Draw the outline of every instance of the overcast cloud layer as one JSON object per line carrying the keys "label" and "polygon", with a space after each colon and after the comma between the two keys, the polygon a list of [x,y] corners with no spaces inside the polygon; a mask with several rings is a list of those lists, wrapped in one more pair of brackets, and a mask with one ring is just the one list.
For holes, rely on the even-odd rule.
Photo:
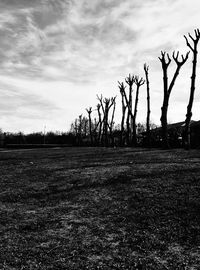
{"label": "overcast cloud layer", "polygon": [[[187,50],[183,36],[189,32],[193,33],[194,29],[200,27],[200,19],[199,14],[200,4],[198,0],[60,0],[0,0],[0,113],[0,126],[6,131],[23,131],[27,132],[43,130],[45,124],[48,130],[68,130],[73,119],[81,113],[85,114],[85,107],[96,106],[96,94],[102,94],[108,96],[118,95],[118,105],[116,122],[120,122],[120,97],[117,85],[117,80],[122,80],[130,73],[137,74],[143,76],[143,65],[145,61],[150,67],[150,76],[152,121],[159,124],[160,112],[163,91],[162,84],[162,71],[158,57],[162,49],[170,53],[174,50],[179,50],[184,54]],[[169,122],[181,121],[185,119],[186,110],[189,94],[191,70],[191,55],[189,60],[182,70],[172,93],[169,111]],[[146,115],[146,89],[144,85],[141,89],[138,116],[138,121],[145,121]],[[200,119],[200,82],[198,78],[193,114],[193,119]],[[171,65],[172,71],[175,66]]]}

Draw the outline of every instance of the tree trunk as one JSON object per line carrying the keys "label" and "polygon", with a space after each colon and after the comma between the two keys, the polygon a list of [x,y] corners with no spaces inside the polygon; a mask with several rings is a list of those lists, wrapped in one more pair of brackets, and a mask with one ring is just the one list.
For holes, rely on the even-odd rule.
{"label": "tree trunk", "polygon": [[93,146],[93,141],[92,128],[91,114],[90,112],[89,117],[89,126],[90,136],[91,146]]}
{"label": "tree trunk", "polygon": [[122,106],[122,116],[121,125],[120,140],[120,145],[123,146],[124,146],[124,123],[125,117],[126,107],[124,106]]}
{"label": "tree trunk", "polygon": [[110,125],[110,135],[112,142],[112,146],[114,146],[114,138],[113,133],[114,119],[116,104],[115,100],[113,103],[113,108],[111,120]]}
{"label": "tree trunk", "polygon": [[148,65],[147,67],[145,63],[144,67],[146,80],[147,88],[147,112],[146,125],[147,141],[147,146],[150,147],[151,145],[151,141],[150,126],[150,112],[151,114],[150,107],[150,91],[149,82],[148,69]]}
{"label": "tree trunk", "polygon": [[189,102],[187,107],[187,111],[185,123],[184,140],[184,146],[186,149],[190,149],[191,145],[190,136],[190,123],[192,115],[192,108],[194,99],[195,87],[196,71],[197,59],[197,55],[198,53],[196,47],[193,52],[193,64],[191,80],[191,88]]}
{"label": "tree trunk", "polygon": [[133,132],[132,137],[132,143],[135,147],[137,144],[137,136],[136,127],[136,123],[137,109],[138,103],[139,89],[140,87],[141,86],[137,85],[136,95],[135,102],[134,114],[132,118],[132,128]]}
{"label": "tree trunk", "polygon": [[88,112],[89,122],[89,126],[90,138],[90,142],[93,147],[93,141],[92,126],[91,114],[92,112],[92,107],[89,107],[91,108],[85,110]]}
{"label": "tree trunk", "polygon": [[108,109],[106,105],[105,109],[105,113],[104,124],[104,137],[105,135],[104,140],[104,144],[107,148],[108,146]]}
{"label": "tree trunk", "polygon": [[101,106],[99,103],[97,106],[98,115],[99,121],[98,119],[99,123],[99,127],[98,134],[97,144],[100,145],[101,145],[101,141],[102,131],[102,123],[101,114],[100,110]]}
{"label": "tree trunk", "polygon": [[161,109],[161,118],[160,118],[162,129],[162,145],[164,149],[168,149],[169,148],[168,135],[168,131],[167,124],[168,126],[167,119],[168,103],[168,99],[166,96],[164,99],[163,105]]}
{"label": "tree trunk", "polygon": [[129,110],[127,114],[126,125],[126,142],[128,146],[130,143],[130,117]]}
{"label": "tree trunk", "polygon": [[131,123],[132,119],[131,115],[132,111],[132,85],[129,85],[129,109],[130,107],[129,116],[129,122],[130,120],[129,125],[130,129],[129,130],[129,140],[132,141],[132,128]]}
{"label": "tree trunk", "polygon": [[122,106],[122,117],[121,122],[120,139],[120,146],[124,146],[125,142],[125,135],[124,137],[125,133],[124,124],[125,120],[126,108],[129,106],[124,104],[127,103],[127,99],[126,95],[125,90],[126,87],[125,87],[124,83],[117,82],[119,83],[119,87],[118,85],[120,92],[121,96],[122,100],[121,98]]}

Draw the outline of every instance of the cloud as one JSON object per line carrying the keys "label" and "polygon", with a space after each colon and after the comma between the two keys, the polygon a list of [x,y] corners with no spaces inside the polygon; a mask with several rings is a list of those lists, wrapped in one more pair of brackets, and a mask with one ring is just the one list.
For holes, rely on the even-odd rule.
{"label": "cloud", "polygon": [[[34,76],[58,79],[61,77],[64,79],[64,73],[61,69],[66,71],[65,74],[70,74],[65,80],[71,80],[70,77],[74,78],[74,73],[78,73],[81,82],[89,80],[90,76],[86,76],[97,67],[101,69],[106,68],[102,60],[107,58],[113,61],[113,52],[108,52],[113,49],[113,44],[115,44],[115,53],[122,44],[134,39],[134,32],[121,22],[109,17],[101,17],[96,23],[93,16],[99,9],[99,15],[107,9],[116,7],[119,1],[114,2],[103,1],[100,6],[99,0],[89,8],[88,1],[83,1],[82,5],[75,4],[70,6],[67,0],[68,5],[64,6],[68,16],[60,16],[56,9],[51,9],[50,15],[46,12],[41,13],[37,5],[17,11],[13,14],[14,19],[12,24],[10,20],[10,29],[13,35],[9,37],[6,44],[0,44],[3,49],[8,45],[8,55],[6,63],[2,63],[3,71],[11,73],[15,72],[19,76]],[[79,20],[81,13],[85,16],[89,13],[89,9],[91,15],[88,20]],[[60,56],[64,57],[56,62],[55,58]],[[54,70],[55,72],[54,77],[52,71]],[[13,43],[16,46],[13,48]],[[114,55],[116,58],[119,55]]]}
{"label": "cloud", "polygon": [[36,94],[28,92],[17,87],[11,84],[3,83],[1,81],[0,90],[0,114],[5,116],[5,115],[9,116],[14,114],[16,117],[33,118],[38,119],[42,117],[44,119],[44,115],[48,115],[44,112],[49,112],[49,117],[58,109],[54,104],[46,100],[40,96]]}

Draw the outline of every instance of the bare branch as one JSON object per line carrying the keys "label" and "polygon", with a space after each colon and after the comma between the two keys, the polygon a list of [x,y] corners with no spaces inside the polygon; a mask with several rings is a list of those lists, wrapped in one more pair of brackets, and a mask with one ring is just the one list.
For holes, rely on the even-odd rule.
{"label": "bare branch", "polygon": [[89,107],[89,109],[86,108],[87,113],[90,114],[92,113],[92,107]]}
{"label": "bare branch", "polygon": [[175,62],[176,61],[178,60],[179,52],[178,50],[176,57],[175,55],[175,51],[174,50],[172,56]]}
{"label": "bare branch", "polygon": [[193,52],[194,50],[190,44],[186,36],[184,34],[184,37],[186,41],[186,44]]}
{"label": "bare branch", "polygon": [[102,93],[100,97],[97,95],[97,99],[101,102],[103,98]]}
{"label": "bare branch", "polygon": [[100,105],[101,105],[103,113],[105,113],[105,110],[103,104],[103,98],[102,93],[100,97],[97,95],[97,99],[100,101]]}
{"label": "bare branch", "polygon": [[144,67],[144,69],[146,73],[148,73],[149,67],[145,62]]}
{"label": "bare branch", "polygon": [[109,108],[109,110],[112,106],[112,105],[116,103],[116,101],[115,101],[117,96],[114,97],[113,96],[110,100],[111,102]]}
{"label": "bare branch", "polygon": [[185,57],[182,55],[181,54],[182,60],[183,62],[184,60],[184,64],[186,62],[189,56],[190,52],[189,50],[188,52],[187,52]]}
{"label": "bare branch", "polygon": [[195,40],[191,35],[189,32],[188,35],[192,40],[194,43],[195,41]]}
{"label": "bare branch", "polygon": [[119,82],[118,80],[118,84],[120,84],[118,86],[120,90],[120,92],[123,96],[124,95],[125,89],[126,87],[123,82]]}
{"label": "bare branch", "polygon": [[200,38],[200,31],[199,29],[195,29],[194,31],[195,33],[195,37],[193,37],[189,32],[188,35],[190,39],[191,39],[194,44],[193,48],[192,46],[189,42],[186,36],[184,34],[185,41],[186,39],[186,44],[193,52],[197,49],[197,45]]}
{"label": "bare branch", "polygon": [[141,77],[140,79],[139,76],[135,76],[135,81],[134,79],[135,84],[139,87],[145,83],[145,80]]}
{"label": "bare branch", "polygon": [[199,38],[200,37],[200,33],[199,29],[195,29],[195,34],[196,38]]}
{"label": "bare branch", "polygon": [[167,67],[170,63],[171,61],[171,57],[170,59],[168,52],[167,54],[168,62],[166,62]]}
{"label": "bare branch", "polygon": [[168,52],[167,55],[167,59],[165,58],[166,52],[161,51],[161,57],[158,57],[161,62],[163,67],[164,67],[166,70],[169,65],[171,61],[171,57],[170,59]]}
{"label": "bare branch", "polygon": [[179,50],[175,56],[175,51],[174,51],[172,56],[178,67],[180,68],[187,60],[190,52],[187,52],[184,58],[184,55],[181,55],[182,61],[178,60],[179,56]]}
{"label": "bare branch", "polygon": [[126,79],[125,77],[125,82],[130,86],[132,86],[134,82],[134,75],[129,74],[129,75]]}

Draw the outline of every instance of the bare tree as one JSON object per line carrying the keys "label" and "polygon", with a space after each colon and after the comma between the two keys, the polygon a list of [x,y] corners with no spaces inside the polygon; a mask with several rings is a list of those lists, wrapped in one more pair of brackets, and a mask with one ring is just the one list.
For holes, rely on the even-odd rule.
{"label": "bare tree", "polygon": [[150,112],[151,114],[150,107],[150,94],[149,79],[149,75],[148,70],[149,72],[149,66],[146,65],[148,64],[144,64],[144,68],[146,80],[147,90],[147,112],[146,125],[147,141],[147,145],[149,146],[151,145],[150,130]]}
{"label": "bare tree", "polygon": [[[109,112],[110,108],[114,105],[116,97],[108,98],[104,98],[103,100],[103,96],[99,97],[97,94],[97,97],[100,102],[100,103],[102,110],[103,114],[103,118],[102,122],[103,124],[102,141],[103,145],[108,146],[109,142],[108,135],[108,130],[110,130],[109,121]],[[114,120],[114,113],[112,117]],[[111,122],[113,121],[111,118]],[[115,113],[115,110],[114,111]]]}
{"label": "bare tree", "polygon": [[100,108],[101,110],[101,105],[99,104],[97,104],[98,117],[99,121],[98,119],[99,123],[98,136],[98,145],[102,144],[101,143],[102,128],[102,124],[103,122],[101,117],[101,113]]}
{"label": "bare tree", "polygon": [[200,33],[199,29],[195,29],[197,30],[194,30],[195,34],[195,37],[192,37],[189,32],[189,34],[188,34],[191,41],[189,42],[187,37],[184,34],[184,37],[186,41],[187,46],[189,47],[193,54],[192,70],[191,83],[190,93],[189,102],[187,107],[187,111],[185,123],[185,127],[183,139],[184,141],[184,145],[186,149],[189,149],[191,145],[190,138],[190,123],[192,115],[192,109],[194,98],[195,88],[196,72],[197,60],[197,56],[198,52],[197,47],[200,37]]}
{"label": "bare tree", "polygon": [[129,109],[127,115],[127,143],[129,144],[130,141],[132,141],[132,131],[133,121],[133,117],[131,116],[132,112],[132,96],[133,90],[134,76],[130,74],[129,75],[126,79],[125,77],[125,82],[128,84],[129,88],[129,94],[128,105]]}
{"label": "bare tree", "polygon": [[88,133],[88,122],[89,124],[88,118],[84,116],[82,119],[83,132],[83,136],[86,137],[87,137]]}
{"label": "bare tree", "polygon": [[167,72],[169,64],[171,63],[171,59],[167,53],[167,59],[165,58],[166,54],[166,52],[161,52],[161,57],[158,57],[161,62],[162,66],[163,74],[163,83],[164,91],[163,104],[161,108],[161,116],[160,121],[161,119],[162,133],[163,147],[165,148],[169,148],[168,136],[167,125],[167,116],[169,101],[169,99],[172,89],[179,74],[180,69],[187,60],[189,55],[189,52],[186,53],[186,56],[181,55],[182,60],[178,61],[179,55],[179,50],[177,53],[173,52],[172,57],[176,64],[176,69],[171,81],[171,82],[168,87],[168,76]]}
{"label": "bare tree", "polygon": [[78,145],[81,145],[82,143],[82,113],[81,116],[80,114],[77,122],[78,122],[77,130],[78,128],[78,133],[77,136],[78,134],[77,140],[78,138]]}
{"label": "bare tree", "polygon": [[112,106],[114,103],[115,99],[113,98],[104,98],[103,103],[104,101],[105,106],[104,107],[104,130],[105,146],[108,146],[108,130],[109,126],[108,119],[109,111]]}
{"label": "bare tree", "polygon": [[125,99],[129,114],[130,114],[131,120],[132,138],[131,142],[134,146],[135,145],[137,144],[137,140],[136,123],[137,110],[138,102],[139,90],[140,86],[144,84],[145,82],[146,81],[142,79],[144,78],[139,78],[139,76],[135,76],[133,77],[134,83],[135,83],[137,87],[136,92],[135,105],[134,109],[134,113],[132,112],[132,108],[128,99],[125,91],[125,87],[123,83],[118,82],[119,84],[120,89],[123,93],[123,95]]}
{"label": "bare tree", "polygon": [[135,103],[134,112],[132,120],[132,128],[133,132],[132,137],[132,144],[136,146],[137,144],[137,139],[136,124],[137,108],[138,104],[139,90],[141,86],[145,83],[145,80],[143,78],[139,78],[139,76],[135,76],[134,79],[134,84],[135,82],[137,89],[136,87],[136,92]]}
{"label": "bare tree", "polygon": [[114,139],[113,132],[114,122],[114,118],[116,106],[116,97],[115,97],[111,99],[113,103],[111,106],[113,105],[113,107],[111,119],[110,123],[108,123],[109,125],[110,134],[112,142],[112,146],[114,146]]}
{"label": "bare tree", "polygon": [[124,125],[125,117],[127,106],[126,104],[125,106],[125,97],[124,95],[126,86],[125,86],[123,82],[122,83],[118,82],[119,85],[118,86],[120,91],[122,103],[122,115],[121,124],[120,139],[120,145],[123,146],[124,144],[124,132],[125,134],[124,130],[125,132]]}
{"label": "bare tree", "polygon": [[87,113],[88,113],[89,121],[89,125],[90,139],[91,145],[93,145],[93,141],[92,126],[91,114],[92,112],[92,107],[89,107],[89,109],[86,109]]}

